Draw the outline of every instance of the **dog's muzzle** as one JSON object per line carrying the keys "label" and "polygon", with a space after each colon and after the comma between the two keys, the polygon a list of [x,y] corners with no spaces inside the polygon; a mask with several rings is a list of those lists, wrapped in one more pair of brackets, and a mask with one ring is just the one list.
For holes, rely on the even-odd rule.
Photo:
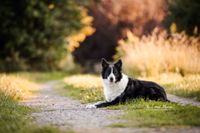
{"label": "dog's muzzle", "polygon": [[115,81],[114,80],[113,77],[110,77],[109,80],[111,82]]}

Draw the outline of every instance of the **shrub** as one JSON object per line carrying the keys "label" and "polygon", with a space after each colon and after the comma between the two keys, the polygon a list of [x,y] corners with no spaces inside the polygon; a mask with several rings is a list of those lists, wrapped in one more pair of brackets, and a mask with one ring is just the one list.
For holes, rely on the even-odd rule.
{"label": "shrub", "polygon": [[[91,36],[87,36],[83,42],[81,42],[80,47],[78,44],[73,54],[74,58],[76,62],[77,62],[83,66],[85,66],[86,70],[90,72],[95,70],[94,64],[99,62],[101,58],[105,58],[108,60],[112,60],[112,56],[115,54],[115,50],[117,42],[121,39],[125,37],[126,30],[129,29],[135,34],[139,35],[148,34],[156,27],[162,27],[162,22],[164,18],[167,13],[166,11],[167,7],[167,0],[156,0],[156,2],[152,2],[152,0],[93,0],[92,4],[89,7],[89,13],[94,19],[92,26],[96,28],[95,32]],[[81,38],[85,38],[82,35]]]}
{"label": "shrub", "polygon": [[189,35],[195,34],[199,35],[200,33],[200,11],[199,13],[200,5],[200,1],[198,0],[191,0],[193,1],[185,0],[168,0],[169,6],[169,13],[167,17],[166,18],[165,22],[168,27],[173,23],[176,23],[177,27],[177,31],[186,31],[186,33],[191,34]]}
{"label": "shrub", "polygon": [[0,3],[0,30],[0,50],[1,48],[0,57],[0,70],[5,71],[22,70],[31,69],[42,70],[55,69],[59,60],[64,56],[66,52],[64,38],[73,32],[80,29],[82,26],[80,13],[82,9],[77,5],[75,1],[71,0],[21,0],[17,2],[12,0],[2,0]]}

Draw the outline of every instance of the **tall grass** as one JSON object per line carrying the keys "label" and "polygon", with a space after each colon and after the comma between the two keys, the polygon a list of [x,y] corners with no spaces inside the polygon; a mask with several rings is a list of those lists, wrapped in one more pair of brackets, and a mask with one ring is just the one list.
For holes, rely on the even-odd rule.
{"label": "tall grass", "polygon": [[0,74],[0,93],[2,93],[5,97],[9,97],[15,100],[22,99],[31,94],[32,94],[32,92],[37,90],[39,87],[39,85],[26,79],[22,78],[18,76],[2,74]]}
{"label": "tall grass", "polygon": [[130,32],[127,33],[127,39],[119,41],[119,45],[117,48],[118,53],[116,54],[115,58],[122,58],[125,65],[124,66],[125,71],[133,75],[137,74],[148,75],[155,75],[159,74],[163,72],[177,72],[183,75],[187,73],[200,73],[200,37],[189,37],[184,33],[175,33],[170,36],[165,32],[158,32],[156,28],[151,35],[141,37],[141,38],[135,36]]}

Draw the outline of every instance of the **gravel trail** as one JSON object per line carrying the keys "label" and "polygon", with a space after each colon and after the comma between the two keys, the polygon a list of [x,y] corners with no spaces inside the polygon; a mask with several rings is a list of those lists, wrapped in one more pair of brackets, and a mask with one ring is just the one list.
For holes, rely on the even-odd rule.
{"label": "gravel trail", "polygon": [[180,97],[174,95],[168,94],[167,95],[167,96],[170,101],[178,103],[182,105],[186,105],[189,104],[200,107],[200,102],[197,101],[192,99]]}
{"label": "gravel trail", "polygon": [[[46,125],[53,125],[58,127],[63,130],[68,130],[70,129],[76,132],[83,133],[87,132],[88,133],[127,133],[146,132],[150,133],[157,132],[186,132],[199,133],[199,128],[177,129],[172,130],[168,131],[161,129],[157,129],[135,128],[115,128],[107,127],[111,124],[116,123],[121,121],[117,119],[116,120],[116,116],[122,115],[124,112],[121,110],[96,109],[86,109],[84,104],[82,104],[78,101],[64,96],[60,96],[54,89],[55,85],[59,83],[58,81],[50,81],[45,83],[37,96],[33,97],[30,97],[20,103],[27,106],[39,108],[42,111],[38,111],[31,114],[31,118],[32,117],[36,118],[36,122],[41,126]],[[186,99],[182,100],[175,96],[169,95],[169,100],[184,104],[188,104]]]}

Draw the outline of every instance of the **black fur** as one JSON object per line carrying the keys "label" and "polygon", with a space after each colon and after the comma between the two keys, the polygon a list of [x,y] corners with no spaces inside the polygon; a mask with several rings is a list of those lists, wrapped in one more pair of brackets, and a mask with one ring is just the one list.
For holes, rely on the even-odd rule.
{"label": "black fur", "polygon": [[[139,98],[143,98],[146,100],[150,100],[169,101],[167,98],[164,88],[157,84],[157,83],[149,81],[145,81],[134,79],[129,78],[128,81],[128,83],[123,93],[114,99],[114,100],[109,102],[107,101],[100,103],[94,105],[98,108],[117,104],[126,102],[128,100]],[[114,75],[118,77],[118,80],[119,82],[122,76],[121,70],[122,64],[121,60],[118,61],[118,62],[114,64],[114,66],[113,73],[115,68],[115,72],[116,71]],[[102,68],[103,66],[102,73],[102,78],[105,79],[109,75],[110,71],[108,66],[110,65],[104,60],[102,60]]]}
{"label": "black fur", "polygon": [[[115,75],[116,81],[117,82],[121,80],[122,76],[121,69],[122,65],[122,61],[120,60],[114,64],[112,65],[114,66],[113,69],[113,74]],[[101,74],[103,79],[105,79],[109,76],[111,72],[111,68],[109,67],[109,63],[104,59],[102,59],[102,70]]]}

